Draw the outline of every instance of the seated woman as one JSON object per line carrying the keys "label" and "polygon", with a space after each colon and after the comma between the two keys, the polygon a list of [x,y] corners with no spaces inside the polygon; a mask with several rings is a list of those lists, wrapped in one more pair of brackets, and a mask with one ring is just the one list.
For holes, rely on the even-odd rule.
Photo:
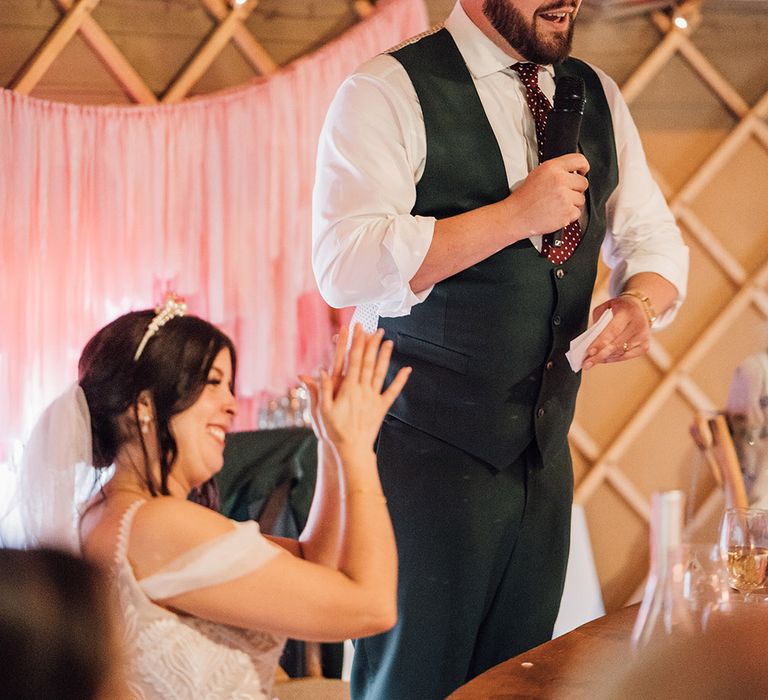
{"label": "seated woman", "polygon": [[304,377],[310,393],[319,451],[317,486],[307,525],[298,542],[262,536],[256,523],[236,523],[217,513],[212,476],[222,468],[224,441],[238,407],[234,395],[236,356],[231,340],[209,322],[184,314],[185,307],[171,299],[156,317],[149,311],[127,313],[102,329],[87,343],[79,362],[79,383],[91,421],[92,464],[98,471],[114,464],[114,474],[82,511],[78,530],[84,556],[113,570],[127,637],[128,683],[139,698],[270,698],[273,675],[286,636],[327,642],[373,634],[391,628],[396,618],[396,551],[390,520],[379,480],[373,446],[382,418],[406,382],[409,370],[400,372],[386,390],[382,390],[392,346],[379,333],[369,336],[356,328],[344,372],[345,333],[340,334],[332,373],[321,372],[318,380]]}

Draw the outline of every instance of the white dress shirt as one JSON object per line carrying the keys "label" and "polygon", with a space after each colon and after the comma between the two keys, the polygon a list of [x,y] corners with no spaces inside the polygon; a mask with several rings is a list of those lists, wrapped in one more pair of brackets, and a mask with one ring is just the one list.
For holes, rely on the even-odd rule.
{"label": "white dress shirt", "polygon": [[[404,67],[394,58],[384,53],[367,62],[343,83],[332,102],[320,137],[313,202],[313,266],[322,296],[333,307],[372,305],[380,316],[402,316],[427,297],[432,287],[415,294],[408,285],[429,251],[436,218],[410,215],[416,199],[416,184],[422,175],[426,156],[426,139],[423,118],[417,96]],[[618,160],[619,184],[607,203],[607,231],[601,254],[612,271],[610,287],[612,297],[622,290],[627,279],[639,272],[654,271],[675,285],[680,293],[676,303],[653,324],[657,328],[668,324],[685,295],[689,254],[660,190],[649,173],[639,135],[616,83],[596,67],[611,111]],[[445,23],[467,65],[486,114],[501,150],[511,192],[518,186],[538,163],[534,124],[519,75],[508,67],[515,62],[480,31],[457,3]],[[540,87],[551,101],[554,91],[554,70],[550,65],[540,71]],[[540,249],[540,235],[531,240]]]}

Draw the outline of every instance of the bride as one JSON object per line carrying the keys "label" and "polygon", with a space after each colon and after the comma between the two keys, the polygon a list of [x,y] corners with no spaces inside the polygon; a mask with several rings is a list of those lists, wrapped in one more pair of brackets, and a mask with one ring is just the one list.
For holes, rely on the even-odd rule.
{"label": "bride", "polygon": [[[308,522],[298,541],[262,536],[256,522],[238,523],[218,514],[212,477],[222,468],[224,441],[238,408],[234,394],[236,357],[232,341],[209,322],[185,314],[185,305],[171,298],[156,316],[150,311],[128,313],[103,328],[88,342],[80,359],[78,384],[52,404],[32,435],[24,480],[55,484],[64,471],[83,461],[100,472],[114,465],[114,474],[78,512],[74,537],[85,557],[111,570],[124,626],[128,684],[139,698],[270,698],[274,672],[286,636],[326,642],[370,635],[392,627],[396,617],[396,551],[391,525],[377,470],[373,444],[384,415],[405,384],[410,370],[402,370],[382,392],[392,345],[355,327],[345,366],[346,331],[340,333],[333,368],[315,378],[303,377],[311,398],[313,424],[318,437],[318,480]],[[27,504],[28,534],[41,542],[63,534],[67,517],[49,517]],[[62,450],[80,442],[86,447],[77,449],[62,462]]]}

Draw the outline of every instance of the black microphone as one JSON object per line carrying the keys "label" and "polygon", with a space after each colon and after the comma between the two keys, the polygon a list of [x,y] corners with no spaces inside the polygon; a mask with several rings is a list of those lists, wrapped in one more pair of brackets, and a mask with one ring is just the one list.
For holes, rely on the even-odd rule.
{"label": "black microphone", "polygon": [[[557,80],[552,109],[547,118],[544,138],[542,162],[570,153],[578,152],[578,145],[579,133],[586,100],[584,80],[576,76],[562,76]],[[552,233],[552,245],[559,247],[562,243],[562,229]]]}

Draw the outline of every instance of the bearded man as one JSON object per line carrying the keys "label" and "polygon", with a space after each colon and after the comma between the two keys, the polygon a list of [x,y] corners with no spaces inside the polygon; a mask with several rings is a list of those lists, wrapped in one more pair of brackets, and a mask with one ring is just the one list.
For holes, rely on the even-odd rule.
{"label": "bearded man", "polygon": [[[408,364],[415,370],[382,427],[377,444],[379,466],[394,525],[399,555],[398,623],[391,632],[357,642],[352,675],[353,697],[380,700],[437,700],[491,666],[549,639],[559,607],[567,561],[573,480],[567,437],[580,378],[564,357],[571,339],[586,329],[599,252],[612,270],[610,299],[595,309],[593,320],[610,307],[612,318],[589,348],[582,368],[639,357],[648,351],[650,330],[668,324],[684,298],[689,254],[661,194],[648,171],[638,134],[616,84],[598,69],[568,56],[579,0],[460,0],[442,26],[366,63],[342,85],[330,109],[320,141],[314,198],[313,263],[320,290],[333,307],[357,306],[356,319],[369,327],[379,325],[394,345],[391,373]],[[586,85],[586,105],[577,152],[538,163],[544,124],[558,77],[579,76]],[[563,228],[561,247],[549,234]]]}

